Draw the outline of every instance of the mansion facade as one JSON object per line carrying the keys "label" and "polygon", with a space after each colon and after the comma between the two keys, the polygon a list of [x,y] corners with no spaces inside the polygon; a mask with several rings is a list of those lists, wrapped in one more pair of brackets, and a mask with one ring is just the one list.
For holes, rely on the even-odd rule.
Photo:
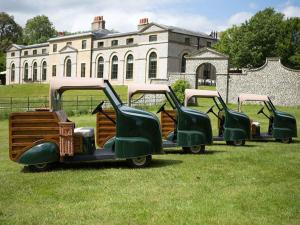
{"label": "mansion facade", "polygon": [[97,16],[92,23],[92,31],[76,34],[63,36],[63,35],[49,39],[47,43],[28,45],[28,46],[13,44],[7,49],[6,66],[6,84],[15,84],[33,82],[47,82],[52,79],[58,77],[81,77],[82,79],[95,78],[95,77],[109,79],[112,84],[150,83],[152,79],[167,79],[169,73],[184,73],[186,64],[185,56],[205,46],[209,47],[218,41],[215,33],[209,35],[172,26],[161,25],[153,22],[149,23],[147,18],[141,19],[136,32],[116,33],[105,28],[105,22],[102,17]]}

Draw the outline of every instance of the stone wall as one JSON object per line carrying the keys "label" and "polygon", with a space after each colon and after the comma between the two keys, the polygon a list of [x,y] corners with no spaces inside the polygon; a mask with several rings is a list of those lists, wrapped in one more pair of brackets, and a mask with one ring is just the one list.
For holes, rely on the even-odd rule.
{"label": "stone wall", "polygon": [[[270,96],[270,97],[275,105],[290,106],[300,106],[300,70],[294,70],[284,67],[281,63],[279,58],[267,58],[265,63],[262,67],[255,69],[247,70],[243,70],[242,74],[229,74],[228,101],[231,103],[237,103],[237,98],[240,93],[249,93],[266,95]],[[217,90],[220,92],[224,99],[226,98],[226,84],[227,76],[217,76]]]}

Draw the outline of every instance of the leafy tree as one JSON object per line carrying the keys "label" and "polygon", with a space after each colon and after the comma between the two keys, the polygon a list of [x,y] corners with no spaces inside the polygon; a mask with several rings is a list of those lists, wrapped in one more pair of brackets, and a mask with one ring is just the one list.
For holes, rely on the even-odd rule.
{"label": "leafy tree", "polygon": [[299,45],[300,33],[299,18],[294,18],[285,20],[283,14],[278,12],[271,8],[266,8],[266,9],[257,13],[248,21],[247,21],[240,26],[234,26],[224,31],[220,37],[220,41],[214,46],[217,50],[230,56],[230,65],[234,67],[258,67],[264,64],[266,57],[281,57],[284,64],[291,66],[297,66],[299,61],[298,52],[299,54]]}
{"label": "leafy tree", "polygon": [[57,35],[57,32],[47,16],[43,15],[39,15],[39,16],[34,17],[26,22],[26,25],[24,31],[24,41],[26,44],[30,44],[41,43],[45,42],[50,38]]}
{"label": "leafy tree", "polygon": [[6,61],[5,56],[5,51],[9,46],[10,44],[15,43],[20,43],[22,36],[22,27],[17,24],[14,20],[13,16],[11,16],[4,12],[0,12],[0,71],[6,70],[5,69],[5,65]]}
{"label": "leafy tree", "polygon": [[185,101],[184,100],[184,97],[185,89],[190,88],[190,83],[188,81],[184,80],[177,80],[172,86],[172,88],[176,95],[180,101],[181,102]]}

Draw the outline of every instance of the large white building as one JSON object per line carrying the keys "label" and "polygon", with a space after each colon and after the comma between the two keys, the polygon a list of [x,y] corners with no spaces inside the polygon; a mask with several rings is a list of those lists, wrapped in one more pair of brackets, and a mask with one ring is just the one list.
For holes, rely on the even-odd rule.
{"label": "large white building", "polygon": [[213,45],[217,40],[215,33],[209,35],[176,27],[159,24],[153,22],[149,23],[147,18],[141,19],[137,31],[124,33],[119,33],[113,32],[105,28],[105,22],[101,16],[97,16],[92,23],[92,31],[72,35],[60,36],[49,39],[47,43],[37,44],[26,46],[13,44],[7,49],[6,69],[6,84],[33,82],[46,82],[55,77],[81,77],[85,79],[92,77],[102,77],[108,79],[114,84],[147,83],[154,79],[166,79],[168,74],[185,72],[185,56],[203,47]]}

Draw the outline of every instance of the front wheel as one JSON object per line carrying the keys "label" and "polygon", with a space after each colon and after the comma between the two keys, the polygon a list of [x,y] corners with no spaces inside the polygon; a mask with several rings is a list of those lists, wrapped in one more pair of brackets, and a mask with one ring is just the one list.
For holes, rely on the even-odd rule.
{"label": "front wheel", "polygon": [[29,165],[28,167],[29,171],[34,172],[43,172],[48,171],[52,168],[53,164],[47,163],[43,163],[41,164]]}
{"label": "front wheel", "polygon": [[205,151],[205,145],[200,145],[200,146],[184,147],[183,146],[183,151],[187,153],[194,154],[203,154]]}
{"label": "front wheel", "polygon": [[280,140],[282,141],[280,142],[287,144],[288,144],[292,142],[292,138],[284,138]]}
{"label": "front wheel", "polygon": [[135,158],[128,159],[126,160],[128,164],[131,168],[144,168],[150,165],[152,158],[152,156],[150,155],[146,156],[143,156]]}
{"label": "front wheel", "polygon": [[233,143],[232,144],[235,146],[244,146],[245,144],[245,140],[235,140],[231,142]]}

